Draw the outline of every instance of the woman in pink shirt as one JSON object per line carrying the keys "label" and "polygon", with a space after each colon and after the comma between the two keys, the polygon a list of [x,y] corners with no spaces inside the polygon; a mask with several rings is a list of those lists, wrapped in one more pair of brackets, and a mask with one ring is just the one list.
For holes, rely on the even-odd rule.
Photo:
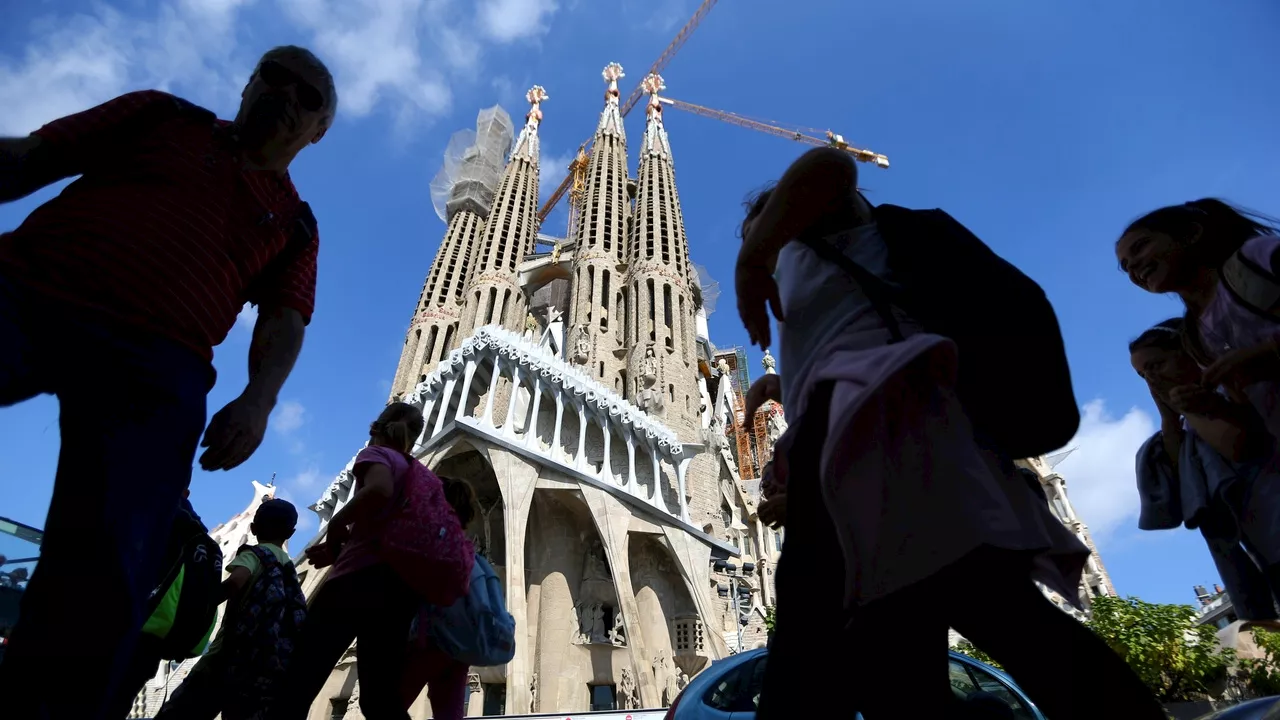
{"label": "woman in pink shirt", "polygon": [[379,554],[379,542],[387,511],[416,460],[408,454],[425,423],[418,408],[399,402],[390,404],[370,426],[369,445],[357,455],[353,470],[356,480],[354,496],[330,519],[325,540],[308,548],[305,554],[318,569],[333,565],[324,582],[310,600],[307,621],[299,637],[279,693],[267,716],[273,720],[303,720],[340,657],[356,642],[361,711],[368,720],[408,720],[409,716],[401,701],[401,683],[405,661],[405,640],[421,599]]}

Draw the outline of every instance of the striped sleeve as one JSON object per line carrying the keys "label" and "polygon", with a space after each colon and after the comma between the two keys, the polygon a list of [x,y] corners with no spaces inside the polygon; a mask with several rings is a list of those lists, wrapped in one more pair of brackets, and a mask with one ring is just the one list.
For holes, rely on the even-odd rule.
{"label": "striped sleeve", "polygon": [[33,133],[49,145],[52,150],[72,164],[79,173],[90,163],[115,147],[131,129],[131,121],[162,103],[174,103],[174,96],[158,91],[139,91],[126,94],[87,110],[52,121]]}
{"label": "striped sleeve", "polygon": [[259,295],[251,299],[259,306],[274,307],[286,307],[298,311],[302,316],[304,323],[309,324],[314,311],[319,243],[318,232],[297,255],[292,258],[288,266],[282,268],[279,276],[268,286],[262,289]]}

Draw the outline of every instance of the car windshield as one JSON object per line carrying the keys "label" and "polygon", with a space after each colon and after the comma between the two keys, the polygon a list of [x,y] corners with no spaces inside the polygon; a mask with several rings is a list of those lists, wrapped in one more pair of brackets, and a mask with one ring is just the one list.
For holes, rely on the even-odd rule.
{"label": "car windshield", "polygon": [[36,565],[38,559],[43,533],[34,528],[0,516],[0,638],[7,637],[9,630],[16,621],[20,595]]}

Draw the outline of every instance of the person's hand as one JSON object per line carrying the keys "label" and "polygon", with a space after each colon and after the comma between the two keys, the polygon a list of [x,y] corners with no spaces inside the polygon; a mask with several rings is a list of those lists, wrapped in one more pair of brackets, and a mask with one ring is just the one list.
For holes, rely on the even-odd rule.
{"label": "person's hand", "polygon": [[778,287],[767,265],[749,252],[747,242],[739,254],[735,272],[735,289],[739,314],[744,326],[748,333],[750,343],[766,350],[771,344],[770,311],[777,320],[783,320]]}
{"label": "person's hand", "polygon": [[202,468],[207,471],[233,469],[247,460],[260,445],[265,435],[269,416],[274,404],[265,402],[247,394],[242,394],[217,412],[210,421],[201,444],[207,450],[199,457]]}
{"label": "person's hand", "polygon": [[1171,422],[1176,423],[1181,420],[1181,413],[1173,408],[1163,396],[1154,386],[1148,383],[1149,391],[1153,400],[1156,405],[1159,415],[1163,422],[1167,423]]}
{"label": "person's hand", "polygon": [[1255,346],[1230,350],[1203,371],[1203,384],[1211,388],[1221,385],[1233,385],[1240,389],[1262,381],[1280,379],[1280,352],[1275,341],[1270,341]]}
{"label": "person's hand", "polygon": [[780,377],[774,373],[766,373],[757,379],[748,390],[745,396],[744,407],[744,427],[749,429],[753,427],[756,412],[769,400],[781,403],[783,398]]}
{"label": "person's hand", "polygon": [[1198,415],[1208,417],[1212,417],[1220,413],[1227,401],[1218,393],[1202,385],[1185,385],[1172,388],[1167,393],[1169,406],[1178,412],[1185,415]]}
{"label": "person's hand", "polygon": [[757,515],[760,521],[775,529],[786,524],[786,492],[770,495],[761,502],[757,509]]}
{"label": "person's hand", "polygon": [[329,544],[327,542],[315,544],[305,549],[304,554],[307,560],[317,569],[322,569],[330,566],[335,562],[337,555]]}

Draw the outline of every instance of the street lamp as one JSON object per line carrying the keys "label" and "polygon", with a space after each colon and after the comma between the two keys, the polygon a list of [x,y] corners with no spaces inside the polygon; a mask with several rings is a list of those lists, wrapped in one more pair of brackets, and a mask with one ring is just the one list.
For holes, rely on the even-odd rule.
{"label": "street lamp", "polygon": [[724,560],[714,560],[713,567],[716,571],[726,574],[729,581],[727,585],[723,583],[717,583],[717,593],[719,597],[725,598],[736,611],[737,627],[737,643],[734,654],[743,650],[743,629],[749,622],[749,613],[752,607],[752,588],[744,584],[740,585],[738,581],[743,580],[752,575],[755,569],[754,563],[744,562],[741,568],[741,575],[737,575],[739,568],[734,564]]}

